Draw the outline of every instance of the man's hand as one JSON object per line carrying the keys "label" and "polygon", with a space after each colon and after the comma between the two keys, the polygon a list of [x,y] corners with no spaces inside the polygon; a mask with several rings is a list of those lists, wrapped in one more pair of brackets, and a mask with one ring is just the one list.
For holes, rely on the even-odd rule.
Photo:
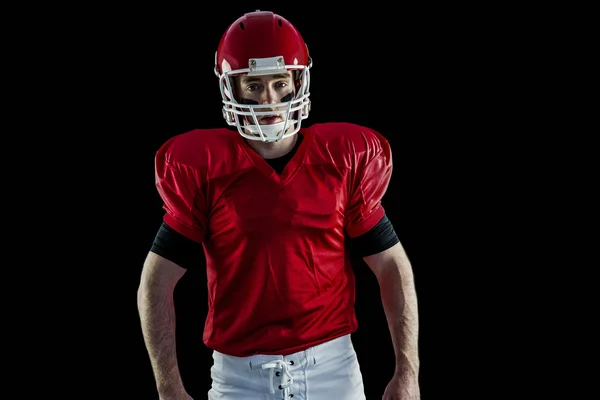
{"label": "man's hand", "polygon": [[412,374],[408,375],[404,374],[404,376],[397,372],[387,386],[383,396],[381,400],[420,400],[420,391],[418,377]]}

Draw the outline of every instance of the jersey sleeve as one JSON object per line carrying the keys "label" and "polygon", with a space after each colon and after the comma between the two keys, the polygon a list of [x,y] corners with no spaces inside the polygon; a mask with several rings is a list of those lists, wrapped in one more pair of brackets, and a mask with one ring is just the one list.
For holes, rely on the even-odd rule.
{"label": "jersey sleeve", "polygon": [[163,208],[165,212],[163,219],[165,223],[179,233],[196,242],[201,242],[205,239],[207,223],[207,205],[205,199],[200,190],[201,184],[200,178],[202,174],[195,167],[179,163],[174,156],[175,151],[172,147],[172,140],[163,145],[156,154],[155,161],[155,181],[158,192],[163,202]]}
{"label": "jersey sleeve", "polygon": [[382,199],[386,192],[389,184],[392,172],[392,155],[389,143],[382,135],[374,131],[369,131],[373,134],[366,137],[366,148],[362,156],[357,158],[354,169],[354,174],[351,185],[351,191],[345,217],[345,228],[349,238],[355,238],[369,231],[384,217],[385,211],[382,205]]}

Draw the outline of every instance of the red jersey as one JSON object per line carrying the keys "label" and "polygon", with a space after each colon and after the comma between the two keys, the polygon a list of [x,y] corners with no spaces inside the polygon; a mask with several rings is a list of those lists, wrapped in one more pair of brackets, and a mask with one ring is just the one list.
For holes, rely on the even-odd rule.
{"label": "red jersey", "polygon": [[345,250],[344,233],[353,238],[370,230],[385,215],[381,200],[388,186],[392,170],[391,149],[386,139],[372,129],[348,123],[324,123],[301,129],[304,139],[280,175],[234,131],[227,129],[194,130],[171,138],[158,151],[156,157],[156,183],[166,211],[164,222],[188,238],[203,244],[206,255],[209,303],[203,338],[208,347],[225,354],[241,357],[256,354],[290,354],[355,331],[357,324],[354,308],[355,284],[349,256]]}

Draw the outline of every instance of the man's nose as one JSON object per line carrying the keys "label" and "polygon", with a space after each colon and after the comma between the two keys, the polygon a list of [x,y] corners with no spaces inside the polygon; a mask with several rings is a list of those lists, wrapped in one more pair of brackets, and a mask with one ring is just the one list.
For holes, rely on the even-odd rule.
{"label": "man's nose", "polygon": [[261,99],[261,104],[276,104],[280,101],[278,100],[276,91],[272,89],[266,89],[263,94],[263,95]]}

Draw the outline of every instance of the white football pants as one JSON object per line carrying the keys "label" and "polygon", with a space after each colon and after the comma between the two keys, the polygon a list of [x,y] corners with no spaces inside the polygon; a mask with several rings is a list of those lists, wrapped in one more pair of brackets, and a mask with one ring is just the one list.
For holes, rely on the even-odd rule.
{"label": "white football pants", "polygon": [[349,334],[287,356],[269,355],[257,355],[245,357],[234,357],[214,351],[213,356],[214,363],[211,369],[212,387],[208,393],[208,400],[361,400],[365,400],[363,381],[357,357]]}

